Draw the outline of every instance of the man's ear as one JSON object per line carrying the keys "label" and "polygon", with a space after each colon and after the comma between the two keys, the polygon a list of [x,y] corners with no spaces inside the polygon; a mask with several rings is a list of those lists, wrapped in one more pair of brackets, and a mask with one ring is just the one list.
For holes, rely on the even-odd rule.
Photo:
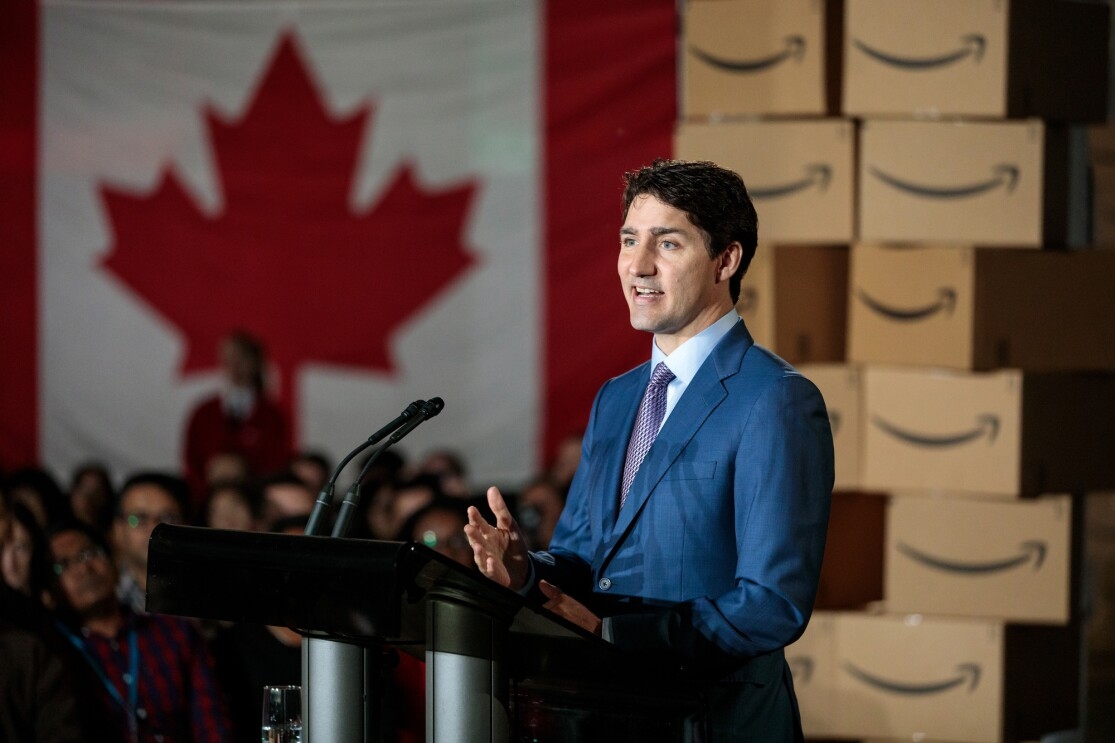
{"label": "man's ear", "polygon": [[718,258],[717,275],[717,282],[723,282],[727,281],[734,276],[740,265],[742,258],[742,246],[738,241],[734,241],[727,248]]}

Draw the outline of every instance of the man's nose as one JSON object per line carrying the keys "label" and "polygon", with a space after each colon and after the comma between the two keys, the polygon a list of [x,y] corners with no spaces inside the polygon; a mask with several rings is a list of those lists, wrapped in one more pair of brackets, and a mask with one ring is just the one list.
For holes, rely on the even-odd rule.
{"label": "man's nose", "polygon": [[652,275],[655,271],[654,252],[649,246],[643,245],[638,245],[632,252],[628,268],[629,272],[635,276],[645,276]]}

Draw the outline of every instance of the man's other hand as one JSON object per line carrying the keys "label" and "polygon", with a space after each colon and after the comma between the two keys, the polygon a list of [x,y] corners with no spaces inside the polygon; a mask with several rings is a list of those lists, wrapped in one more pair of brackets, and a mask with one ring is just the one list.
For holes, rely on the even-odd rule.
{"label": "man's other hand", "polygon": [[539,583],[539,588],[548,600],[543,606],[548,610],[598,636],[602,634],[602,620],[581,603],[564,593],[561,589],[544,580]]}

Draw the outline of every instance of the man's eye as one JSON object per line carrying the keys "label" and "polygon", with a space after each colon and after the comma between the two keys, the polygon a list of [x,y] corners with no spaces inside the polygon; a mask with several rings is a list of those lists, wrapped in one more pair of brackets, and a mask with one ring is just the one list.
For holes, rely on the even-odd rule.
{"label": "man's eye", "polygon": [[672,250],[676,248],[677,244],[672,241],[666,240],[661,243],[662,247],[667,250]]}
{"label": "man's eye", "polygon": [[634,238],[627,237],[625,238],[621,238],[621,245],[624,247],[632,247],[636,244]]}

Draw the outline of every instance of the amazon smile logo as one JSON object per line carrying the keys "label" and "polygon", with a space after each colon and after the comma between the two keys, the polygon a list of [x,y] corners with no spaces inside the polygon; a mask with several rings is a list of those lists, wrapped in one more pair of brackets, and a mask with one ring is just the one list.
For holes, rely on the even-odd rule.
{"label": "amazon smile logo", "polygon": [[903,429],[877,415],[871,418],[872,424],[894,438],[912,445],[931,448],[945,448],[966,444],[986,436],[989,444],[994,442],[998,434],[1000,423],[998,416],[991,414],[983,414],[977,420],[977,424],[973,429],[953,434],[935,435],[918,433]]}
{"label": "amazon smile logo", "polygon": [[978,575],[1003,572],[1017,568],[1032,561],[1034,572],[1038,571],[1043,563],[1047,552],[1047,544],[1039,540],[1028,540],[1019,544],[1020,554],[995,560],[980,562],[966,562],[938,557],[922,551],[902,542],[897,543],[896,549],[911,559],[926,566],[940,571],[965,575]]}
{"label": "amazon smile logo", "polygon": [[965,59],[970,59],[977,65],[982,59],[986,46],[986,38],[980,34],[969,34],[961,37],[959,48],[939,54],[923,57],[908,57],[884,52],[856,38],[852,38],[852,45],[865,55],[885,65],[908,71],[926,71],[955,64]]}
{"label": "amazon smile logo", "polygon": [[986,180],[952,186],[921,184],[899,178],[873,166],[868,166],[868,172],[877,179],[894,188],[919,197],[938,199],[953,199],[973,197],[1001,187],[1008,193],[1013,192],[1020,176],[1020,170],[1018,166],[1010,164],[998,164],[993,167],[991,177]]}
{"label": "amazon smile logo", "polygon": [[951,316],[956,302],[956,291],[950,288],[944,287],[937,290],[937,299],[930,303],[921,306],[905,308],[900,308],[887,305],[876,299],[860,288],[856,290],[856,298],[874,312],[891,320],[902,322],[913,322],[923,320],[938,314]]}
{"label": "amazon smile logo", "polygon": [[831,166],[821,163],[816,163],[805,166],[805,175],[800,179],[782,184],[767,186],[760,186],[748,189],[753,200],[759,200],[785,197],[810,188],[816,186],[819,191],[825,191],[831,179],[832,171]]}
{"label": "amazon smile logo", "polygon": [[795,35],[784,38],[785,48],[764,57],[746,60],[730,59],[711,54],[694,45],[690,45],[689,49],[692,54],[703,62],[716,69],[732,73],[753,73],[765,70],[791,59],[799,61],[803,58],[806,46],[805,40],[802,36]]}
{"label": "amazon smile logo", "polygon": [[958,665],[956,669],[957,675],[951,678],[923,683],[899,682],[868,673],[849,662],[845,662],[842,667],[849,675],[874,688],[891,693],[910,696],[936,694],[967,685],[969,694],[978,686],[981,670],[978,664],[970,663]]}
{"label": "amazon smile logo", "polygon": [[807,684],[811,679],[814,669],[815,663],[813,658],[809,656],[796,656],[787,658],[787,662],[794,680],[795,684]]}

